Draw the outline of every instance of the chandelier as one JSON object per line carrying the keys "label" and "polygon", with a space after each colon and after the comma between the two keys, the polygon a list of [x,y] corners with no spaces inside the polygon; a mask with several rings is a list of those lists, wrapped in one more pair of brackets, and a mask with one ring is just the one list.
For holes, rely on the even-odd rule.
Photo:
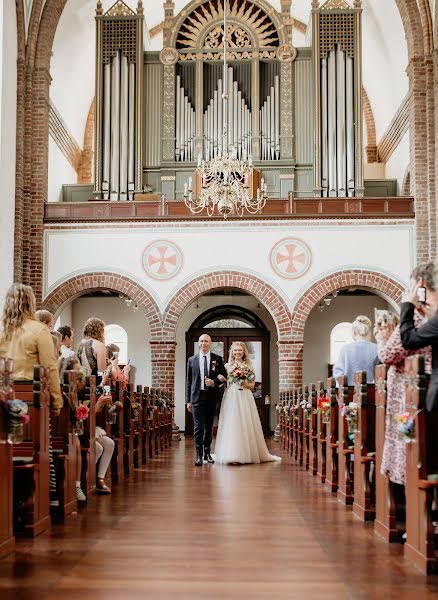
{"label": "chandelier", "polygon": [[230,214],[243,215],[245,211],[251,214],[256,214],[264,208],[267,198],[267,185],[263,178],[255,198],[250,197],[249,179],[252,172],[252,159],[244,153],[242,158],[238,158],[236,148],[228,148],[228,105],[227,49],[228,35],[226,15],[226,6],[227,0],[224,0],[223,53],[223,76],[224,88],[222,96],[224,117],[222,150],[209,160],[203,160],[199,155],[197,173],[200,186],[200,198],[193,198],[192,177],[184,185],[183,199],[186,205],[194,215],[206,210],[208,216],[212,216],[215,209],[226,218]]}

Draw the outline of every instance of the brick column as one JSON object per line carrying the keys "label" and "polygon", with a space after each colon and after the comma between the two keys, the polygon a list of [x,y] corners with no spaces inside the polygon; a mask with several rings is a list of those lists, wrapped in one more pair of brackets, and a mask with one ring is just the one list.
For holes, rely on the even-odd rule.
{"label": "brick column", "polygon": [[437,228],[436,215],[436,190],[435,175],[436,171],[435,160],[435,141],[436,137],[435,126],[435,87],[434,58],[430,55],[425,59],[426,79],[426,98],[427,120],[427,141],[428,193],[428,211],[429,231],[428,235],[429,241],[429,260],[433,260],[436,256],[437,235],[436,226]]}
{"label": "brick column", "polygon": [[168,341],[160,341],[150,340],[151,350],[152,378],[152,387],[170,390],[174,390],[175,364],[175,354],[176,342]]}
{"label": "brick column", "polygon": [[424,57],[411,59],[407,69],[409,79],[410,109],[409,123],[410,129],[411,190],[415,198],[416,228],[417,261],[420,262],[429,260],[429,213],[428,142],[427,136],[428,132],[427,91],[426,93],[428,83],[427,70]]}
{"label": "brick column", "polygon": [[277,341],[278,349],[279,375],[279,390],[280,392],[291,389],[292,386],[302,385],[303,353],[304,340],[295,340],[293,341]]}

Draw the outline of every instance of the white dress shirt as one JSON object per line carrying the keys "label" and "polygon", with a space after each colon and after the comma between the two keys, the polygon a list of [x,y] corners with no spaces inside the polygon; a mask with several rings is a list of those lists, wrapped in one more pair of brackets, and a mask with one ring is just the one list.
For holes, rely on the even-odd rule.
{"label": "white dress shirt", "polygon": [[207,386],[205,386],[204,377],[204,367],[203,369],[204,362],[204,358],[202,357],[206,356],[207,358],[207,370],[209,373],[210,367],[210,359],[211,355],[210,350],[207,354],[203,354],[201,351],[199,354],[200,375],[201,379],[201,390],[205,390]]}

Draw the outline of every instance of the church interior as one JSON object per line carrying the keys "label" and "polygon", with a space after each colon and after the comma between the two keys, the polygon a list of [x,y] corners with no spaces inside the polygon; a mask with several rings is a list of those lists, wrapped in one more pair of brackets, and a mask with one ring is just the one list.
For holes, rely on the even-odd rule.
{"label": "church interior", "polygon": [[[438,308],[436,174],[438,167],[438,13],[432,0],[5,0],[0,3],[0,272],[0,473],[0,597],[4,600],[51,600],[57,598],[198,598],[430,598],[438,596],[438,458],[434,435],[436,413],[425,407],[435,348],[409,352],[397,325],[411,280],[427,292],[431,310]],[[204,333],[211,337],[211,351],[231,363],[233,341],[245,342],[254,372],[253,397],[269,451],[281,457],[281,463],[194,465],[194,418],[187,406],[186,366]],[[12,288],[31,295],[27,315],[41,339],[51,332],[50,363],[19,355],[5,326],[14,318]],[[358,340],[373,347],[373,358],[348,374],[341,362]],[[387,350],[395,335],[399,343],[398,361]],[[221,423],[218,403],[213,432]]]}

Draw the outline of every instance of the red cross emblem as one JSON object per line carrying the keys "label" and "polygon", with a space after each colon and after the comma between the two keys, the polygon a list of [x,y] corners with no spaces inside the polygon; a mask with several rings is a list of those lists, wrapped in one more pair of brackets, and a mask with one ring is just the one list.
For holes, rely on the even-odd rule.
{"label": "red cross emblem", "polygon": [[270,261],[272,267],[277,274],[285,278],[295,279],[305,274],[311,266],[312,256],[310,249],[304,242],[295,238],[288,238],[282,240],[275,245],[271,251]]}
{"label": "red cross emblem", "polygon": [[166,240],[159,240],[149,245],[145,250],[143,254],[143,268],[148,275],[157,279],[169,279],[175,276],[179,271],[182,265],[182,254],[178,247],[173,243]]}

